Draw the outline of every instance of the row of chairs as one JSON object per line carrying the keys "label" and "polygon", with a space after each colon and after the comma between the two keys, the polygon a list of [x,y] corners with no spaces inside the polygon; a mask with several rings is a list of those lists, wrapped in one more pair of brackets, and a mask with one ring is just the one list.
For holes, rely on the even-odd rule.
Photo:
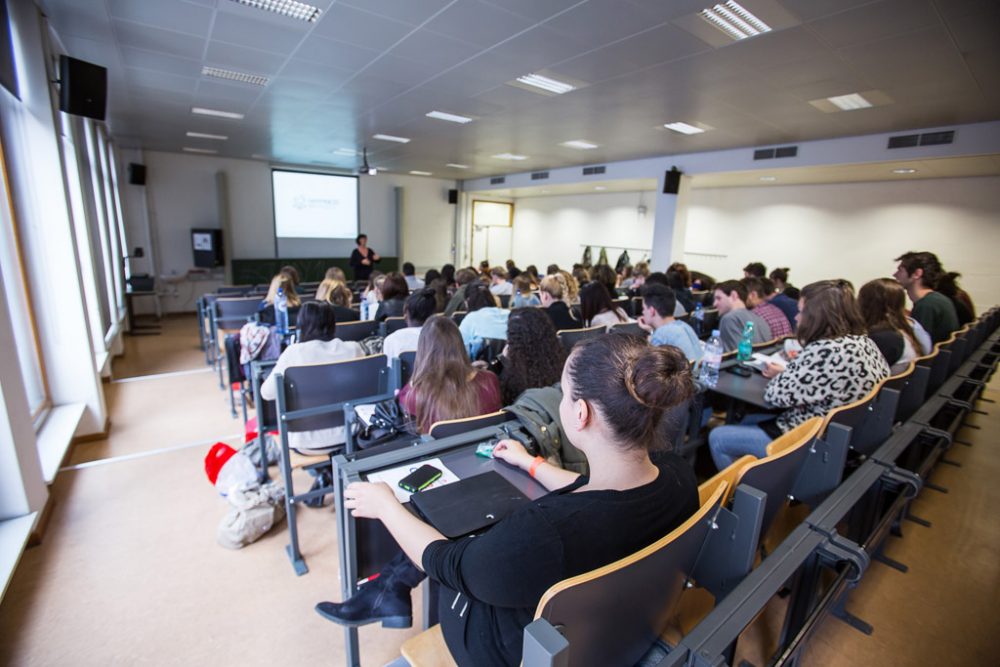
{"label": "row of chairs", "polygon": [[[535,621],[525,629],[524,665],[634,665],[675,616],[686,587],[692,584],[726,593],[734,590],[734,582],[722,588],[702,564],[715,534],[737,535],[719,524],[723,508],[746,517],[746,506],[756,500],[761,507],[754,545],[775,526],[775,518],[791,498],[818,509],[794,530],[796,537],[781,554],[809,538],[814,546],[828,548],[839,539],[836,535],[819,535],[809,522],[847,485],[842,478],[853,473],[860,489],[866,473],[876,480],[894,475],[915,493],[922,480],[898,468],[880,454],[895,437],[897,451],[913,447],[919,433],[928,432],[947,441],[932,425],[914,422],[928,405],[938,413],[959,401],[967,411],[971,402],[939,395],[950,376],[958,388],[968,385],[980,388],[989,379],[1000,357],[1000,341],[986,346],[988,336],[1000,325],[1000,311],[994,310],[936,347],[934,353],[912,363],[905,371],[883,382],[865,398],[807,422],[769,445],[765,459],[742,458],[700,487],[701,509],[686,523],[653,545],[616,563],[552,586],[538,605]],[[847,532],[852,539],[862,540],[867,551],[879,556],[886,529],[906,513],[912,494],[900,493],[900,500],[880,517],[875,509],[849,512]],[[433,629],[404,643],[403,654],[412,665],[449,664],[441,633]],[[672,665],[717,664],[709,654],[696,655],[683,645],[669,657]],[[786,583],[790,570],[778,568],[782,563],[763,558],[757,570],[773,579],[781,577],[774,590]],[[846,568],[839,579],[860,578],[858,568]],[[734,644],[726,641],[722,660],[732,660]],[[744,628],[758,612],[755,605],[742,620]],[[857,622],[843,608],[841,599],[838,616]],[[723,622],[729,608],[714,615]],[[924,479],[930,469],[921,463]],[[761,606],[770,596],[753,601]],[[795,637],[786,629],[784,641]],[[856,499],[865,494],[854,488]],[[747,561],[745,575],[753,566]],[[726,596],[714,595],[717,602]]]}

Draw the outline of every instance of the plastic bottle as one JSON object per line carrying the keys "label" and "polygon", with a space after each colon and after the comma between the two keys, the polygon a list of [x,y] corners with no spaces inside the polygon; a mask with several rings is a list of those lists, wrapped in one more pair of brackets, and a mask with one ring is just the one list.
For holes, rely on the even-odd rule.
{"label": "plastic bottle", "polygon": [[288,333],[288,313],[287,298],[282,288],[278,288],[274,303],[275,317],[275,323],[278,334],[285,335]]}
{"label": "plastic bottle", "polygon": [[702,303],[700,301],[696,303],[694,311],[692,315],[691,322],[692,327],[696,335],[700,338],[702,334],[703,323],[704,319],[704,311]]}
{"label": "plastic bottle", "polygon": [[743,362],[748,361],[752,355],[752,344],[754,329],[753,321],[747,321],[744,326],[741,338],[737,348],[737,360]]}
{"label": "plastic bottle", "polygon": [[718,381],[723,350],[719,330],[715,328],[705,346],[701,364],[700,378],[701,382],[710,387],[715,387]]}
{"label": "plastic bottle", "polygon": [[367,299],[362,299],[360,303],[360,320],[369,320],[369,305]]}

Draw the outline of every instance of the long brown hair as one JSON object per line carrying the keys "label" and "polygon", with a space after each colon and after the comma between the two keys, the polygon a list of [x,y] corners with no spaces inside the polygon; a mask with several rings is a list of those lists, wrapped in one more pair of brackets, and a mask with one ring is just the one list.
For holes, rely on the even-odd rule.
{"label": "long brown hair", "polygon": [[427,432],[435,421],[472,417],[479,414],[478,390],[469,382],[469,376],[476,372],[472,366],[458,327],[450,318],[436,315],[427,319],[420,332],[412,377],[410,383],[416,405],[416,418],[420,432]]}
{"label": "long brown hair", "polygon": [[800,320],[797,330],[798,339],[804,345],[822,339],[835,339],[850,335],[866,335],[865,323],[858,308],[851,283],[845,279],[814,282],[804,287],[800,293],[804,306],[800,314]]}
{"label": "long brown hair", "polygon": [[278,289],[282,289],[286,299],[287,307],[296,307],[300,305],[301,301],[296,290],[295,285],[289,275],[285,273],[279,273],[272,278],[265,300],[270,305],[274,304]]}
{"label": "long brown hair", "polygon": [[898,331],[909,339],[915,350],[921,349],[916,340],[913,329],[905,315],[906,291],[896,280],[889,278],[880,278],[871,281],[862,286],[858,293],[858,305],[869,332],[887,329]]}

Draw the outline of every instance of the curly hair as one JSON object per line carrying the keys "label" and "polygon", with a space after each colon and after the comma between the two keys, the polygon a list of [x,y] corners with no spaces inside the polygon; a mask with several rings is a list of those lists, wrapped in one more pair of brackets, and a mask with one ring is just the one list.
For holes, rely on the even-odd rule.
{"label": "curly hair", "polygon": [[549,386],[560,380],[566,354],[558,338],[551,320],[541,308],[519,308],[512,310],[508,320],[507,345],[503,367],[499,376],[504,405],[511,405],[525,389]]}

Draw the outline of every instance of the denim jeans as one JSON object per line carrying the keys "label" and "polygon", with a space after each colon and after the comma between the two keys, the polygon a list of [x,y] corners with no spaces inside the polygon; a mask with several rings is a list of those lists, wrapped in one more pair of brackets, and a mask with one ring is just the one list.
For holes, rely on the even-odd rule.
{"label": "denim jeans", "polygon": [[709,435],[709,448],[715,464],[720,471],[726,468],[743,455],[749,454],[761,458],[766,456],[766,446],[773,440],[768,434],[756,424],[774,417],[774,414],[752,414],[746,416],[739,425],[728,425],[720,426],[711,431]]}

